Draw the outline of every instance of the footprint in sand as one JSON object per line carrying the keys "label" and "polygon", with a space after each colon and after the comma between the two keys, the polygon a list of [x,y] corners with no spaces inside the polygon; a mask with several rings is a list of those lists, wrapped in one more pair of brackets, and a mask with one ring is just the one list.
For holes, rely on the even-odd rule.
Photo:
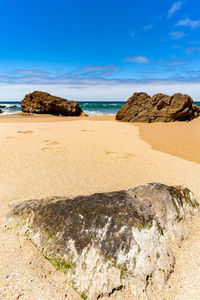
{"label": "footprint in sand", "polygon": [[32,134],[34,132],[30,130],[25,130],[27,131],[17,131],[17,133],[26,134]]}
{"label": "footprint in sand", "polygon": [[16,137],[14,136],[8,136],[5,138],[10,139],[16,139]]}
{"label": "footprint in sand", "polygon": [[60,145],[60,143],[55,141],[47,140],[43,140],[42,142],[44,145],[45,146],[41,148],[41,152],[42,151],[46,152],[47,151],[55,156],[62,157],[62,159],[67,160],[68,158],[68,153],[69,153],[68,149],[64,146]]}
{"label": "footprint in sand", "polygon": [[120,159],[126,159],[130,158],[137,157],[137,156],[131,153],[116,152],[110,151],[105,150],[105,154],[107,155],[111,155],[113,158]]}
{"label": "footprint in sand", "polygon": [[95,132],[95,130],[87,130],[83,129],[79,131],[86,132]]}
{"label": "footprint in sand", "polygon": [[42,151],[49,150],[54,150],[52,151],[57,150],[57,147],[53,147],[59,145],[59,143],[55,141],[45,140],[43,142],[45,145],[45,147],[41,148]]}
{"label": "footprint in sand", "polygon": [[55,149],[48,147],[44,147],[40,149],[43,151],[48,150],[50,150],[51,151]]}

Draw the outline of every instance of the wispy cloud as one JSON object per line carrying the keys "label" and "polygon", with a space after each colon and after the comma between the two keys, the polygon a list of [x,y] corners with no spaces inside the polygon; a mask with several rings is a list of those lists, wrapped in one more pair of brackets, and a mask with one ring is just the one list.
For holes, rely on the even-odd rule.
{"label": "wispy cloud", "polygon": [[177,40],[181,38],[185,35],[184,32],[180,32],[174,31],[176,32],[170,32],[169,35],[171,39]]}
{"label": "wispy cloud", "polygon": [[[176,92],[188,93],[197,100],[199,100],[200,78],[200,68],[188,70],[178,67],[179,72],[174,72],[175,68],[171,68],[171,74],[169,70],[161,75],[160,70],[156,72],[152,72],[152,65],[151,68],[145,68],[140,77],[127,78],[105,78],[97,77],[93,78],[81,77],[77,70],[71,73],[46,72],[38,71],[38,76],[31,76],[31,70],[8,71],[10,72],[0,74],[0,94],[1,100],[18,100],[23,99],[24,95],[35,90],[42,90],[68,99],[87,100],[104,100],[126,100],[134,91],[145,91],[150,94],[154,94],[156,85],[156,92],[172,94]],[[181,64],[181,61],[176,61],[176,57],[171,57],[167,63],[177,64]],[[103,66],[84,66],[88,70],[99,69]],[[20,76],[23,72],[24,76]]]}
{"label": "wispy cloud", "polygon": [[185,60],[177,59],[175,58],[177,57],[171,57],[170,59],[166,60],[166,65],[168,65],[181,66],[186,64],[186,61]]}
{"label": "wispy cloud", "polygon": [[193,81],[189,81],[170,79],[159,80],[153,79],[155,80],[145,81],[145,82],[133,80],[117,80],[101,81],[85,81],[85,83],[81,85],[74,85],[70,83],[59,84],[46,84],[41,82],[37,84],[8,84],[0,83],[0,96],[2,101],[13,101],[22,100],[25,94],[33,92],[35,90],[41,90],[68,99],[73,99],[78,101],[82,100],[83,101],[97,100],[101,101],[106,99],[107,100],[120,100],[118,101],[126,100],[135,92],[145,91],[147,93],[151,95],[155,94],[155,86],[157,93],[165,93],[171,95],[175,93],[180,92],[185,94],[189,94],[196,101],[200,100],[199,95],[200,85],[200,81],[195,80]]}
{"label": "wispy cloud", "polygon": [[131,57],[129,56],[125,58],[124,61],[131,62],[142,63],[144,64],[150,62],[149,58],[148,58],[144,56],[135,56]]}
{"label": "wispy cloud", "polygon": [[174,13],[179,10],[180,10],[181,7],[183,3],[182,1],[176,1],[176,3],[175,1],[170,9],[169,8],[168,14],[168,18],[171,18]]}
{"label": "wispy cloud", "polygon": [[200,44],[200,40],[193,40],[188,43],[192,45],[198,44],[196,45]]}
{"label": "wispy cloud", "polygon": [[146,31],[151,30],[153,28],[153,24],[150,24],[145,26],[142,28]]}
{"label": "wispy cloud", "polygon": [[111,64],[107,65],[90,65],[79,68],[73,72],[76,74],[78,74],[79,77],[91,78],[92,77],[107,77],[113,75],[119,71],[119,67],[118,67],[114,65]]}
{"label": "wispy cloud", "polygon": [[192,20],[188,18],[186,18],[181,20],[175,25],[178,26],[187,26],[191,28],[192,29],[194,29],[200,27],[200,20]]}
{"label": "wispy cloud", "polygon": [[185,51],[185,53],[189,55],[195,52],[200,52],[200,47],[189,47],[191,48],[186,48]]}
{"label": "wispy cloud", "polygon": [[27,70],[23,69],[25,70],[21,69],[23,70],[16,70],[15,72],[16,74],[25,75],[29,75],[36,76],[40,75],[44,76],[42,75],[46,75],[50,74],[48,72],[44,72],[39,70]]}

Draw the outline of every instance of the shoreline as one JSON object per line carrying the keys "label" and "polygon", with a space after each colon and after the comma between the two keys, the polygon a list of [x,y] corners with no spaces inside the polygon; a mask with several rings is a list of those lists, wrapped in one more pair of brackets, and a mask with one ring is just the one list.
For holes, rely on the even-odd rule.
{"label": "shoreline", "polygon": [[70,117],[60,116],[45,114],[35,114],[27,115],[19,114],[15,113],[17,114],[1,115],[0,116],[0,123],[25,123],[38,122],[42,123],[47,122],[60,122],[79,121],[91,120],[104,121],[115,120],[115,115],[107,115],[97,116],[77,117]]}

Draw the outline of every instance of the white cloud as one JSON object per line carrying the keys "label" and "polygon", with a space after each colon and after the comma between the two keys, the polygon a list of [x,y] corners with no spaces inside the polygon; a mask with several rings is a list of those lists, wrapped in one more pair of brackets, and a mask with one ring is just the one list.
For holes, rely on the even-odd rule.
{"label": "white cloud", "polygon": [[186,18],[184,19],[179,21],[176,25],[177,26],[188,26],[192,29],[194,29],[200,27],[200,20],[192,20],[188,18]]}
{"label": "white cloud", "polygon": [[178,2],[174,2],[171,8],[169,9],[168,14],[168,18],[172,17],[172,16],[176,11],[180,10],[181,7],[183,3],[180,1],[176,1]]}
{"label": "white cloud", "polygon": [[21,101],[24,97],[25,94],[33,92],[34,90],[38,90],[45,91],[58,96],[63,97],[67,99],[73,99],[77,101],[94,101],[94,99],[98,101],[107,100],[126,101],[134,92],[138,92],[142,91],[146,92],[151,95],[158,93],[165,93],[171,95],[177,92],[188,94],[192,97],[194,101],[200,100],[199,92],[200,88],[200,82],[178,82],[174,80],[164,80],[160,81],[156,81],[144,83],[130,82],[117,82],[116,84],[105,82],[99,85],[89,85],[82,88],[76,88],[76,86],[72,87],[68,85],[64,84],[52,85],[45,85],[41,84],[35,85],[27,85],[5,84],[0,84],[0,101]]}
{"label": "white cloud", "polygon": [[147,57],[143,56],[139,56],[129,57],[129,56],[127,57],[123,60],[129,62],[144,63],[148,63],[150,61]]}
{"label": "white cloud", "polygon": [[171,38],[172,39],[177,40],[181,38],[185,35],[184,32],[170,32],[169,35]]}

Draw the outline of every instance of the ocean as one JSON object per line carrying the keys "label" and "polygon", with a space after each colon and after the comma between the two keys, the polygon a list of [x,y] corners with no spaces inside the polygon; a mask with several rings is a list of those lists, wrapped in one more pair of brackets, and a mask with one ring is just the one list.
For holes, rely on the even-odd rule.
{"label": "ocean", "polygon": [[[116,114],[122,105],[123,105],[127,102],[107,101],[80,101],[78,102],[84,112],[90,116],[113,115]],[[20,102],[6,102],[0,101],[0,110],[4,111],[0,115],[4,115],[13,114],[21,112]],[[194,102],[194,104],[200,106],[200,102]],[[5,106],[3,107],[1,107],[1,106]]]}
{"label": "ocean", "polygon": [[[127,102],[107,101],[77,101],[81,107],[84,112],[90,116],[112,115],[116,114],[120,107],[126,103]],[[0,115],[11,114],[21,112],[20,102],[5,102],[1,101],[0,104],[0,109],[4,112]],[[5,106],[6,107],[1,107],[1,106]]]}

